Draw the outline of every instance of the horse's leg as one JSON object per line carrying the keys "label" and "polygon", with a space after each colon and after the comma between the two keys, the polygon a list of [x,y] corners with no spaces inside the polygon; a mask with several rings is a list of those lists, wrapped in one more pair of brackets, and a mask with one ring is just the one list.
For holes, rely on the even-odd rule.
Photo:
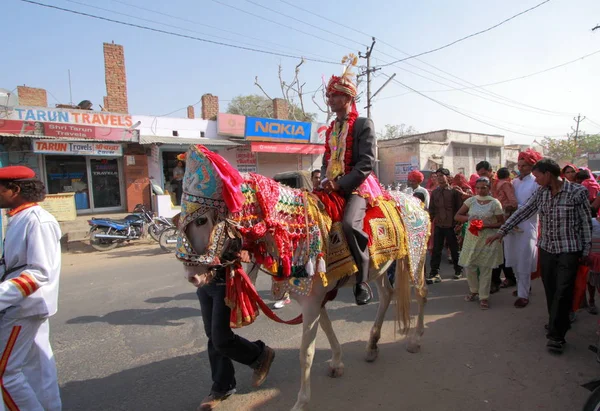
{"label": "horse's leg", "polygon": [[412,353],[416,353],[420,351],[420,346],[421,338],[424,333],[424,311],[427,300],[428,289],[424,282],[423,285],[420,289],[416,289],[416,297],[419,309],[417,323],[416,328],[412,330],[409,339],[407,350]]}
{"label": "horse's leg", "polygon": [[300,351],[301,384],[296,403],[291,411],[304,411],[307,409],[311,394],[310,387],[310,374],[315,352],[315,346],[321,308],[321,303],[324,297],[324,293],[316,293],[317,295],[312,294],[307,297],[301,297],[297,299],[302,308],[303,322],[303,330]]}
{"label": "horse's leg", "polygon": [[342,376],[344,372],[344,365],[342,361],[342,353],[341,346],[333,329],[332,324],[325,307],[322,307],[320,313],[320,325],[327,337],[331,347],[332,353],[332,357],[329,364],[329,376],[333,378],[337,378]]}
{"label": "horse's leg", "polygon": [[370,337],[366,347],[366,356],[365,358],[367,362],[372,362],[377,359],[379,351],[377,344],[381,335],[381,329],[384,321],[385,315],[391,301],[393,290],[387,275],[387,269],[376,279],[376,284],[379,297],[379,304],[374,325],[373,326],[370,333]]}

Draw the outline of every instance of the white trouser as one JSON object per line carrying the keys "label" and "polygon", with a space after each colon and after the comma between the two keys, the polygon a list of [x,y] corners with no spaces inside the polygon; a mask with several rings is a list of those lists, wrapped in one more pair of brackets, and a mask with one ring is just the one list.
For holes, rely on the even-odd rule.
{"label": "white trouser", "polygon": [[521,298],[529,299],[529,296],[531,284],[531,273],[523,273],[515,272],[517,280],[517,287],[518,297]]}
{"label": "white trouser", "polygon": [[4,316],[0,320],[0,347],[2,354],[0,361],[0,381],[5,409],[11,411],[17,410],[32,411],[58,411],[62,408],[59,391],[55,361],[49,340],[49,326],[48,319],[37,317],[30,317],[17,319]]}

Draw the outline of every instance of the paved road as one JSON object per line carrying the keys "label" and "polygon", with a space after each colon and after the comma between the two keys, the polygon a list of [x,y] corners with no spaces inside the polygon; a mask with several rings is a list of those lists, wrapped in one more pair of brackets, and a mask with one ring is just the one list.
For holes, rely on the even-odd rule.
{"label": "paved road", "polygon": [[[340,380],[325,377],[330,354],[325,336],[320,331],[313,371],[312,410],[349,410],[368,409],[391,410],[579,410],[589,393],[578,385],[600,374],[600,367],[587,347],[594,339],[596,318],[582,311],[568,338],[570,345],[562,357],[549,355],[544,348],[545,302],[540,282],[535,281],[531,306],[521,311],[512,307],[514,298],[505,290],[491,297],[491,310],[482,313],[476,304],[461,300],[467,289],[466,280],[446,281],[431,286],[422,351],[418,354],[407,354],[402,338],[394,339],[393,312],[389,311],[381,339],[379,360],[373,364],[363,362],[364,347],[376,310],[376,303],[359,308],[352,304],[351,290],[345,289],[330,307],[332,321],[343,347],[346,373]],[[58,364],[64,410],[161,410],[193,411],[210,387],[210,371],[195,290],[183,279],[180,266],[173,256],[162,254],[156,246],[126,246],[106,253],[86,252],[64,255],[59,312],[51,321],[53,344]],[[277,350],[277,357],[267,383],[258,391],[250,390],[251,371],[238,365],[238,389],[240,393],[223,404],[222,410],[287,410],[295,403],[299,381],[298,350],[301,327],[274,324],[261,315],[253,326],[238,331],[249,339],[261,338]],[[269,278],[260,276],[257,287],[265,299],[269,296]],[[288,318],[296,315],[298,309],[293,305],[282,310],[281,315]]]}

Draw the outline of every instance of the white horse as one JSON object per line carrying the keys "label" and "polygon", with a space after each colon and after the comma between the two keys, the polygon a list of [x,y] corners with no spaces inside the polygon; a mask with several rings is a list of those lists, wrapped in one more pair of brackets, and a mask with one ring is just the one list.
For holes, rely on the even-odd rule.
{"label": "white horse", "polygon": [[[377,270],[372,263],[368,281],[375,283],[380,300],[374,324],[366,345],[366,361],[372,362],[377,359],[379,350],[377,345],[381,335],[381,329],[388,306],[394,297],[397,302],[397,318],[402,332],[408,335],[411,324],[410,311],[411,292],[411,279],[414,284],[419,310],[415,329],[410,332],[407,350],[413,353],[418,352],[420,347],[420,338],[424,331],[424,310],[427,294],[424,272],[425,247],[417,251],[419,258],[413,265],[417,264],[412,274],[409,269],[410,263],[408,255],[396,261],[395,287],[392,286],[386,274],[393,261],[384,262]],[[186,276],[193,285],[200,286],[210,271],[212,264],[206,264],[202,256],[216,252],[217,262],[224,263],[223,257],[235,236],[244,237],[239,229],[244,218],[244,212],[232,213],[224,209],[220,208],[203,205],[193,216],[193,220],[184,226],[180,223],[181,229],[179,247],[184,240],[196,258],[194,263],[186,262],[184,266]],[[332,350],[332,355],[329,365],[329,377],[341,377],[344,372],[341,346],[334,331],[326,308],[323,304],[327,293],[335,288],[337,282],[333,281],[325,286],[316,274],[310,292],[306,295],[290,294],[301,305],[303,334],[300,349],[301,383],[299,393],[293,411],[306,410],[311,398],[310,373],[314,357],[317,332],[319,324],[327,336]],[[419,204],[411,212],[415,216],[403,216],[403,221],[415,217],[423,218],[426,214]],[[197,173],[197,168],[191,167],[188,160],[185,181],[197,183],[197,178],[187,173]],[[418,200],[400,193],[394,193],[394,198],[401,198],[416,206]],[[281,190],[294,192],[304,196],[308,193],[282,186]],[[192,147],[188,155],[193,151],[197,160],[202,160],[202,153]],[[205,198],[219,201],[219,197],[210,193]],[[219,234],[225,231],[224,240],[217,245]],[[354,278],[345,283],[349,287],[355,283]],[[425,242],[421,237],[421,244],[426,242],[427,235],[422,232],[418,234],[425,237]],[[424,229],[429,230],[428,216]],[[210,177],[218,179],[218,172]],[[406,230],[409,243],[411,233]],[[243,243],[248,244],[247,237]]]}

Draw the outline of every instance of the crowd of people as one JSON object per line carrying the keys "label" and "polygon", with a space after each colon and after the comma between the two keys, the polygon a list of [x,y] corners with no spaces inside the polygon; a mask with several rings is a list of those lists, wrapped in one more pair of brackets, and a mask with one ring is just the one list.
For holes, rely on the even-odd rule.
{"label": "crowd of people", "polygon": [[521,309],[528,306],[532,278],[541,277],[544,284],[549,320],[545,326],[547,333],[547,347],[551,352],[562,353],[566,342],[565,337],[578,309],[585,306],[591,314],[596,314],[595,293],[600,286],[600,220],[596,217],[600,202],[600,185],[589,169],[569,164],[561,168],[556,162],[531,149],[519,153],[517,171],[500,168],[494,172],[489,162],[481,161],[476,166],[477,173],[467,178],[462,173],[452,176],[448,169],[440,168],[433,173],[423,189],[424,175],[418,171],[412,171],[408,177],[408,185],[429,211],[432,223],[430,243],[430,267],[426,278],[429,285],[441,282],[440,267],[444,250],[448,251],[448,260],[453,266],[453,279],[467,278],[468,292],[464,299],[468,302],[478,301],[482,310],[490,309],[490,296],[501,289],[514,287],[515,307]]}

